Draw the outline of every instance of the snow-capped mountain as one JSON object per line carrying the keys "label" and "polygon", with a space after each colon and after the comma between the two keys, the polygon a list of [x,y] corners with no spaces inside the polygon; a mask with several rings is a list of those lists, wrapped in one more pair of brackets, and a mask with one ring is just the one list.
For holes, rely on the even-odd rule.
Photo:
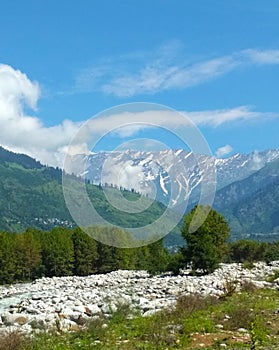
{"label": "snow-capped mountain", "polygon": [[105,152],[93,153],[88,156],[82,155],[75,156],[72,160],[70,171],[80,176],[84,176],[95,184],[110,185],[134,190],[147,195],[173,207],[177,206],[186,199],[190,199],[191,202],[195,202],[199,197],[202,184],[208,186],[207,190],[212,191],[215,182],[217,191],[218,190],[234,182],[246,178],[263,167],[267,164],[279,158],[279,150],[269,150],[261,152],[255,152],[248,154],[236,154],[231,157],[218,159],[212,156],[204,155],[198,155],[181,149],[179,150],[169,150],[149,152],[129,150],[125,151]]}

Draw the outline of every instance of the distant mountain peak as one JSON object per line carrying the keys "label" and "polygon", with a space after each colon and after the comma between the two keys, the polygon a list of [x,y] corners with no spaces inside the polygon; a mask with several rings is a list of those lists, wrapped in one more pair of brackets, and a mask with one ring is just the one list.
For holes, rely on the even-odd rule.
{"label": "distant mountain peak", "polygon": [[[211,155],[207,155],[195,154],[191,151],[187,151],[182,149],[170,149],[155,151],[142,151],[129,149],[124,151],[101,152],[89,155],[79,169],[84,169],[76,175],[84,175],[95,184],[104,183],[112,184],[129,189],[133,188],[139,192],[154,197],[165,204],[177,203],[191,197],[194,202],[199,196],[199,190],[201,183],[207,179],[207,174],[211,169],[213,164],[215,164],[217,175],[217,181],[216,185],[218,190],[236,181],[244,179],[274,160],[279,158],[279,150],[268,150],[260,152],[255,151],[249,154],[243,154],[237,153],[227,158],[216,158]],[[82,158],[77,156],[77,162],[83,162]]]}

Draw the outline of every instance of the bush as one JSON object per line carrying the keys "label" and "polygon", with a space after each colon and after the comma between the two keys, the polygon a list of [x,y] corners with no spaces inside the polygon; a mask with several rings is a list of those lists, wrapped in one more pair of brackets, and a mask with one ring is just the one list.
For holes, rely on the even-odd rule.
{"label": "bush", "polygon": [[266,259],[265,258],[267,250],[267,244],[262,242],[258,242],[250,240],[240,240],[229,244],[229,260],[233,262],[234,262],[244,263],[242,262],[251,263],[258,261],[262,261]]}

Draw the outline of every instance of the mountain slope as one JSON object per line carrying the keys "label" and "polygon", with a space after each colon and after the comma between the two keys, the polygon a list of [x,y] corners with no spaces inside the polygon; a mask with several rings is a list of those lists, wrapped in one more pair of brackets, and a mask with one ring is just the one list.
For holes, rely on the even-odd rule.
{"label": "mountain slope", "polygon": [[264,167],[244,180],[235,182],[218,191],[215,198],[214,207],[225,215],[229,221],[233,233],[237,235],[251,233],[271,233],[279,233],[279,158]]}
{"label": "mountain slope", "polygon": [[232,183],[246,178],[259,170],[272,161],[279,158],[279,150],[270,150],[262,152],[254,152],[250,154],[237,154],[231,157],[224,159],[216,159],[211,156],[193,154],[184,150],[169,150],[153,152],[145,152],[129,150],[124,152],[102,152],[90,154],[88,157],[84,155],[75,156],[72,161],[72,167],[69,172],[73,172],[79,175],[84,175],[94,183],[105,183],[117,185],[118,187],[133,188],[140,192],[148,195],[167,205],[174,207],[180,202],[190,198],[190,202],[194,203],[198,200],[202,181],[214,178],[211,173],[215,165],[216,169],[217,189],[218,190]]}
{"label": "mountain slope", "polygon": [[[148,193],[149,188],[156,188],[156,199],[172,206],[176,204],[173,199],[182,200],[189,197],[189,208],[196,203],[200,194],[201,182],[206,180],[207,173],[214,162],[216,167],[217,191],[214,206],[217,210],[224,214],[230,224],[233,235],[237,237],[249,233],[263,233],[268,234],[277,231],[278,206],[279,200],[278,196],[279,150],[269,150],[262,152],[254,152],[250,154],[238,154],[225,159],[216,159],[210,156],[198,155],[181,150],[169,150],[157,152],[139,152],[130,150],[125,152],[101,152],[97,154],[92,154],[88,157],[83,156],[82,162],[87,177],[96,182],[115,183],[119,186],[124,186]],[[170,196],[171,185],[174,195]],[[133,174],[130,178],[127,174]]]}
{"label": "mountain slope", "polygon": [[[16,155],[1,148],[0,159],[0,229],[7,231],[21,231],[30,226],[42,229],[49,229],[55,226],[60,226],[73,227],[75,224],[66,206],[63,194],[62,183],[62,170],[44,166],[24,155]],[[145,200],[150,203],[148,208],[144,211],[139,213],[129,213],[115,209],[107,200],[102,188],[98,186],[87,184],[86,187],[88,195],[98,213],[104,218],[114,225],[118,225],[122,227],[134,227],[145,226],[159,218],[165,210],[164,204],[153,202],[146,198]],[[120,193],[118,189],[110,188],[107,190],[117,193],[129,201],[137,201],[141,195],[124,190]],[[177,230],[176,237],[179,236]]]}
{"label": "mountain slope", "polygon": [[[191,193],[193,201],[198,198],[200,182],[206,177],[206,170],[214,160],[217,168],[218,188],[215,199],[214,208],[222,213],[229,222],[234,237],[238,238],[247,234],[274,234],[279,233],[279,151],[274,150],[246,155],[236,155],[227,159],[216,159],[206,156],[196,156],[185,151],[173,151],[169,150],[162,152],[135,152],[135,151],[93,154],[89,157],[79,156],[87,167],[83,175],[87,178],[93,178],[96,183],[101,173],[103,163],[108,162],[104,169],[109,169],[104,175],[107,183],[103,185],[114,193],[131,201],[137,201],[140,196],[135,190],[129,191],[124,189],[125,184],[121,185],[119,189],[112,187],[113,181],[109,182],[110,176],[115,178],[124,171],[130,171],[130,177],[119,176],[119,181],[125,180],[128,188],[135,183],[145,186],[155,186],[157,191],[156,198],[167,202],[171,182],[169,174],[173,176],[175,194],[184,198]],[[29,226],[47,229],[57,226],[71,227],[75,225],[65,204],[62,187],[62,170],[44,166],[28,156],[15,154],[0,147],[0,229],[10,231],[20,231]],[[140,213],[131,213],[115,209],[107,200],[101,186],[87,183],[86,188],[90,198],[99,214],[113,224],[125,227],[134,227],[145,226],[159,218],[165,210],[165,205],[155,202],[147,210]],[[165,240],[169,246],[183,243],[178,227],[174,233],[167,236]],[[196,158],[205,164],[203,168],[204,174],[197,166]],[[112,167],[113,163],[117,168]]]}

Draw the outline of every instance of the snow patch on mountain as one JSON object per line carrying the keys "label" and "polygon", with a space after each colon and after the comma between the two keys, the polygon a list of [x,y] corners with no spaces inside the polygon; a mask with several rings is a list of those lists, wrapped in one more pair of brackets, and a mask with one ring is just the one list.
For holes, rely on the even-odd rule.
{"label": "snow patch on mountain", "polygon": [[133,189],[141,193],[146,194],[172,206],[176,205],[192,196],[195,200],[199,198],[201,184],[204,182],[209,183],[213,178],[213,174],[216,168],[217,176],[217,190],[233,182],[241,180],[249,176],[269,163],[279,158],[279,150],[269,150],[262,152],[255,152],[248,154],[236,154],[227,158],[216,158],[211,155],[205,155],[195,154],[182,149],[176,150],[169,150],[149,152],[128,150],[126,151],[102,152],[91,154],[84,158],[84,155],[76,156],[72,163],[81,163],[76,168],[72,166],[71,171],[80,176],[85,177],[95,184],[111,184],[129,189]]}

